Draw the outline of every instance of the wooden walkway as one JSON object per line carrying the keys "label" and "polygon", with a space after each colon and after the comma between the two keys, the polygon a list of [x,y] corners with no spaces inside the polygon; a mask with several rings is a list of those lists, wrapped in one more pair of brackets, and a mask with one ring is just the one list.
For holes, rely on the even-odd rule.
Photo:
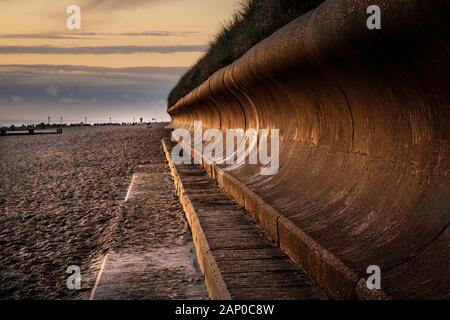
{"label": "wooden walkway", "polygon": [[205,277],[208,290],[210,297],[214,299],[235,299],[239,300],[256,299],[323,299],[324,297],[304,273],[300,271],[282,251],[273,243],[267,239],[256,224],[236,202],[220,189],[215,181],[207,176],[206,172],[198,165],[174,165],[170,158],[171,142],[163,140],[163,145],[175,182],[180,199],[192,230],[198,260]]}

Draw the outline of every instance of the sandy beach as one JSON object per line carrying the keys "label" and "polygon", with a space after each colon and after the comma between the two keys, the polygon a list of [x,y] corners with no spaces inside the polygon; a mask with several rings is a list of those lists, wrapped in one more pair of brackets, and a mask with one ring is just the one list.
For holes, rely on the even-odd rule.
{"label": "sandy beach", "polygon": [[[166,132],[163,128],[132,127],[91,127],[87,128],[67,128],[62,135],[4,137],[0,139],[0,158],[2,186],[0,190],[0,299],[30,298],[35,299],[74,299],[86,297],[93,286],[102,256],[114,247],[127,247],[145,248],[150,243],[157,249],[166,247],[173,243],[185,246],[191,246],[190,231],[177,198],[161,149],[160,139]],[[142,165],[151,167],[154,173],[155,194],[147,202],[146,206],[151,208],[151,219],[141,210],[132,210],[133,206],[142,205],[142,201],[124,202],[133,173]],[[71,265],[79,265],[82,271],[82,290],[75,291],[66,288],[66,268]],[[193,282],[198,283],[202,277],[200,273],[193,275]],[[177,283],[177,278],[169,280]]]}

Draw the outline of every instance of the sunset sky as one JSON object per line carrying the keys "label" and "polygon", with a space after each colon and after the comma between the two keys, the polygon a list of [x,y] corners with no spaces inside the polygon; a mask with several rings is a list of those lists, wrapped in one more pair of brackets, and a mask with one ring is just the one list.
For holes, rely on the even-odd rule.
{"label": "sunset sky", "polygon": [[[62,116],[65,122],[79,122],[88,116],[88,122],[107,122],[110,116],[116,121],[131,121],[142,116],[146,120],[156,117],[160,120],[170,119],[165,112],[167,94],[180,77],[204,52],[208,43],[224,21],[238,8],[241,0],[80,0],[75,1],[53,0],[28,0],[14,1],[0,0],[1,9],[0,16],[0,125],[46,121],[49,115],[55,123]],[[71,3],[81,7],[81,30],[68,30],[66,26],[67,14],[66,9]]]}

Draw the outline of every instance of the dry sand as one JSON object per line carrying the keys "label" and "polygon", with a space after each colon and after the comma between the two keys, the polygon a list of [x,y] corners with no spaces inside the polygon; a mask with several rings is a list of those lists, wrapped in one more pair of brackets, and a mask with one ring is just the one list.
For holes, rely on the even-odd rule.
{"label": "dry sand", "polygon": [[[155,250],[173,245],[192,246],[191,235],[180,206],[161,149],[160,139],[166,133],[164,129],[151,129],[144,127],[105,127],[101,128],[67,128],[62,135],[0,137],[0,158],[2,186],[0,190],[0,298],[13,299],[31,298],[36,299],[65,299],[85,297],[92,288],[99,263],[104,254],[117,247],[145,248],[151,243]],[[123,203],[133,172],[141,165],[151,165],[159,182],[154,184],[156,189],[153,197],[145,202],[151,206],[152,219],[132,207],[144,204],[140,202]],[[80,265],[83,274],[81,291],[68,290],[66,286],[66,270],[69,265]],[[169,279],[172,287],[193,280],[177,278],[174,271],[174,276]],[[155,274],[155,278],[166,278],[170,270],[165,270],[165,274]],[[155,287],[155,291],[164,291],[164,285],[163,281]],[[199,272],[194,277],[197,285],[201,276]]]}

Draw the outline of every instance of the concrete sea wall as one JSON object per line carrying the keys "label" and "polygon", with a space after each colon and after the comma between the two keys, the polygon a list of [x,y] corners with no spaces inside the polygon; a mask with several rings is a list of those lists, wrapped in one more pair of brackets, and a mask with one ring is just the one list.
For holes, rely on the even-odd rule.
{"label": "concrete sea wall", "polygon": [[[218,71],[195,90],[169,108],[173,127],[192,129],[194,121],[202,121],[204,128],[280,129],[280,170],[275,176],[261,176],[257,165],[211,166],[204,164],[212,176],[249,211],[273,240],[333,298],[356,298],[373,297],[364,287],[367,266],[378,265],[382,269],[382,293],[394,298],[450,298],[448,271],[450,267],[450,183],[449,175],[450,135],[450,0],[338,1],[329,0],[313,11],[297,19],[257,45],[230,66]],[[367,7],[374,4],[380,6],[382,14],[382,30],[370,30],[366,27]]]}

